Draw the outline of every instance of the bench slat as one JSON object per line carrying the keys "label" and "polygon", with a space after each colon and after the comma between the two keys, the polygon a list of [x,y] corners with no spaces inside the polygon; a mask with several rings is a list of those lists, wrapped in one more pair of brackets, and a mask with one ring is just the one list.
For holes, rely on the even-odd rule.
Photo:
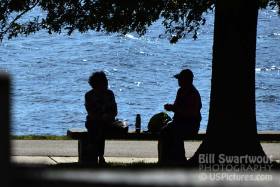
{"label": "bench slat", "polygon": [[[111,134],[107,135],[106,139],[111,140],[158,140],[159,136],[158,134],[142,133],[128,132],[130,133],[124,134]],[[280,132],[278,131],[260,131],[258,133],[260,140],[265,141],[280,141]],[[69,129],[67,132],[67,136],[71,138],[71,139],[78,140],[83,138],[87,138],[87,129],[83,128],[72,128],[74,129]],[[205,136],[205,132],[199,132],[196,136],[187,138],[184,140],[203,140],[203,139]]]}

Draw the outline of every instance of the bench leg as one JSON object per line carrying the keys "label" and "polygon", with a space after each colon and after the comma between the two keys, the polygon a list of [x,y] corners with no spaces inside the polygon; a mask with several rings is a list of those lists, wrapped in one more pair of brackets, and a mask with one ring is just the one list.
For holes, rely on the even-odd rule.
{"label": "bench leg", "polygon": [[78,159],[79,163],[84,163],[88,161],[90,156],[89,153],[90,155],[89,150],[89,143],[87,139],[85,138],[83,138],[79,140],[78,143]]}
{"label": "bench leg", "polygon": [[97,163],[97,159],[96,154],[94,154],[96,148],[92,145],[90,145],[88,138],[83,138],[78,141],[78,162],[81,163],[88,163],[93,164]]}
{"label": "bench leg", "polygon": [[82,145],[82,140],[79,139],[78,142],[78,162],[81,163],[82,161],[82,150],[83,146]]}

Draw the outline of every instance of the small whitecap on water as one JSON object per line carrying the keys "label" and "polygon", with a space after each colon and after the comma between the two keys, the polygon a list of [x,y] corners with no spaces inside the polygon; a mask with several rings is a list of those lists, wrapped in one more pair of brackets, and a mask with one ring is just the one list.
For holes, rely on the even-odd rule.
{"label": "small whitecap on water", "polygon": [[135,37],[131,34],[126,34],[125,37],[132,39],[139,39]]}
{"label": "small whitecap on water", "polygon": [[135,83],[137,86],[138,88],[140,86],[141,82],[135,82]]}

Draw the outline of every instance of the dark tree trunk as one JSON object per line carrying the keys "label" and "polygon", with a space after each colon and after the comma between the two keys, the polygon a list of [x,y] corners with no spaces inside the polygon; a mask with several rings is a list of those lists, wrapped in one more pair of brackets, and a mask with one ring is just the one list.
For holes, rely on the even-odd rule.
{"label": "dark tree trunk", "polygon": [[234,0],[217,0],[215,8],[215,22],[213,52],[212,70],[211,91],[209,117],[207,130],[205,139],[190,161],[197,161],[199,154],[209,153],[231,155],[265,155],[263,150],[257,137],[255,99],[255,66],[257,19],[258,15],[257,0],[250,1]]}

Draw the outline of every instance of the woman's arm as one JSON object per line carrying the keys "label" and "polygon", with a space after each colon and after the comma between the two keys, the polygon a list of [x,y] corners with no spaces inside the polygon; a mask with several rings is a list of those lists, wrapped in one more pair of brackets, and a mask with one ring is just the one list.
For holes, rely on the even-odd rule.
{"label": "woman's arm", "polygon": [[118,111],[117,109],[117,105],[115,99],[115,97],[112,91],[111,92],[110,90],[108,99],[106,103],[106,107],[103,115],[103,119],[108,120],[114,120],[117,115]]}

